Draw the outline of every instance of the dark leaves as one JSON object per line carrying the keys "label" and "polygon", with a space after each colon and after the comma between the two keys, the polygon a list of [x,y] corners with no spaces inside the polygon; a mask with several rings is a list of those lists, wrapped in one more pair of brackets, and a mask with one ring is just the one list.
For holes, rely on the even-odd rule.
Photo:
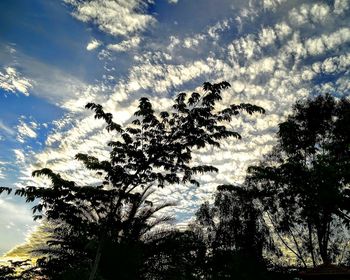
{"label": "dark leaves", "polygon": [[[309,254],[315,254],[316,250],[323,262],[327,262],[335,251],[331,251],[329,247],[333,233],[341,234],[341,225],[349,212],[347,205],[347,187],[350,182],[349,171],[350,167],[348,125],[350,121],[350,103],[345,101],[339,101],[327,94],[304,100],[298,101],[293,108],[293,112],[283,123],[279,124],[278,142],[275,148],[259,166],[249,168],[249,180],[265,192],[264,202],[265,208],[270,214],[271,219],[275,224],[276,229],[284,234],[290,235],[295,228],[300,228],[309,233],[297,237],[297,239],[303,239],[307,245],[308,251],[303,253],[312,258]],[[317,240],[318,245],[313,245],[311,240]],[[303,258],[299,253],[298,257],[302,262]],[[314,248],[310,249],[311,244]]]}
{"label": "dark leaves", "polygon": [[0,196],[3,192],[7,192],[8,196],[12,191],[12,189],[7,187],[0,187]]}
{"label": "dark leaves", "polygon": [[103,119],[106,121],[107,125],[106,127],[107,131],[112,131],[114,130],[120,133],[124,132],[120,125],[114,122],[113,123],[113,118],[112,114],[108,113],[105,113],[102,106],[98,104],[92,103],[88,103],[85,107],[94,111],[95,111],[95,118],[98,119]]}
{"label": "dark leaves", "polygon": [[[222,91],[231,86],[228,82],[215,83],[217,84],[205,83],[203,87],[204,93],[193,92],[190,96],[183,92],[177,95],[171,109],[156,114],[149,99],[144,97],[139,100],[139,105],[132,122],[123,127],[113,121],[112,113],[106,113],[101,105],[93,103],[87,103],[86,108],[94,111],[94,117],[106,121],[106,130],[119,132],[117,138],[107,144],[110,151],[109,160],[101,160],[89,154],[79,153],[75,158],[83,163],[87,169],[97,171],[99,176],[104,175],[99,186],[81,186],[46,168],[32,172],[34,176],[46,176],[51,180],[52,186],[44,188],[38,187],[28,187],[16,190],[15,194],[26,198],[27,202],[40,201],[32,208],[34,219],[41,219],[45,217],[48,221],[64,222],[74,233],[85,238],[87,244],[100,244],[107,239],[116,244],[123,242],[140,241],[143,235],[157,225],[171,221],[170,217],[154,215],[159,211],[174,204],[166,203],[157,205],[148,199],[153,185],[162,188],[174,184],[191,184],[198,187],[200,183],[196,180],[195,175],[219,171],[212,165],[204,165],[192,166],[192,154],[195,148],[202,148],[210,146],[220,146],[220,141],[230,137],[241,138],[240,134],[230,130],[224,125],[241,111],[251,114],[255,112],[264,113],[263,108],[249,104],[229,105],[218,113],[215,108],[222,99]],[[61,244],[53,241],[50,246],[57,246],[64,251],[68,250]],[[11,192],[6,188],[0,188],[0,192]],[[85,252],[87,247],[79,248]]]}

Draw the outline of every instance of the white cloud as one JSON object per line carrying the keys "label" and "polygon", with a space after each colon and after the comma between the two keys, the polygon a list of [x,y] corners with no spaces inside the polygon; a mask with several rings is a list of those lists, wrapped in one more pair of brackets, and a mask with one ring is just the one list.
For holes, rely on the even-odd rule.
{"label": "white cloud", "polygon": [[37,133],[34,130],[38,128],[38,124],[32,121],[33,122],[26,123],[22,117],[19,121],[19,125],[17,125],[17,140],[22,143],[24,143],[26,138],[35,138],[37,137]]}
{"label": "white cloud", "polygon": [[170,88],[182,85],[184,82],[189,81],[206,73],[210,73],[212,70],[205,61],[194,61],[194,62],[182,65],[160,64],[155,65],[151,63],[147,63],[140,65],[134,67],[130,69],[129,79],[133,84],[135,89],[152,89],[156,92],[161,93],[167,92]]}
{"label": "white cloud", "polygon": [[275,10],[282,4],[288,1],[286,0],[264,0],[262,1],[263,3],[263,8],[269,10]]}
{"label": "white cloud", "polygon": [[311,17],[314,22],[322,22],[326,21],[328,16],[330,15],[330,8],[328,5],[321,3],[317,3],[313,5],[312,4],[310,11],[310,13]]}
{"label": "white cloud", "polygon": [[[65,106],[69,106],[77,111],[82,109],[78,100],[84,97],[88,100],[92,100],[95,93],[93,91],[94,86],[91,86],[83,80],[57,66],[49,64],[49,62],[44,62],[27,55],[20,51],[14,51],[17,55],[8,59],[10,65],[20,65],[20,69],[25,69],[26,77],[22,76],[15,67],[5,67],[3,71],[0,70],[0,89],[13,93],[20,92],[26,95],[32,94],[31,95],[44,99],[54,105],[71,110]],[[105,88],[102,83],[98,86],[102,93]]]}
{"label": "white cloud", "polygon": [[6,167],[5,167],[7,163],[7,162],[0,161],[0,179],[4,179],[5,177],[4,171],[6,170]]}
{"label": "white cloud", "polygon": [[84,22],[91,22],[97,25],[99,29],[115,36],[124,36],[128,37],[131,34],[145,30],[149,26],[155,23],[156,21],[154,17],[143,13],[143,11],[148,4],[148,1],[136,0],[94,0],[90,1],[70,0],[65,0],[65,2],[70,4],[74,7],[74,11],[73,15],[78,19]]}
{"label": "white cloud", "polygon": [[124,52],[134,48],[138,47],[141,41],[140,37],[134,36],[127,40],[122,41],[121,43],[115,44],[110,44],[106,47],[110,50]]}
{"label": "white cloud", "polygon": [[274,29],[272,28],[263,28],[259,35],[260,39],[260,43],[263,47],[264,46],[270,45],[274,43],[277,37],[277,36]]}
{"label": "white cloud", "polygon": [[292,30],[288,24],[287,24],[283,21],[281,22],[276,24],[275,27],[275,31],[279,38],[282,39],[288,35],[291,34]]}
{"label": "white cloud", "polygon": [[184,47],[187,48],[197,47],[199,44],[199,40],[195,38],[185,38],[183,44]]}
{"label": "white cloud", "polygon": [[327,51],[334,49],[340,46],[345,43],[350,42],[350,28],[346,27],[344,27],[330,34],[324,34],[321,36],[315,38],[311,38],[307,40],[306,39],[305,46],[306,50],[309,54],[314,55],[318,55],[322,54]]}
{"label": "white cloud", "polygon": [[101,42],[95,39],[92,39],[88,44],[86,48],[89,51],[91,51],[97,48],[101,45]]}
{"label": "white cloud", "polygon": [[322,3],[314,3],[312,4],[303,4],[299,7],[297,8],[293,8],[289,13],[289,18],[292,24],[296,25],[294,26],[299,26],[307,24],[312,24],[323,23],[327,21],[330,17],[331,15],[331,11],[330,7],[326,4]]}
{"label": "white cloud", "polygon": [[217,40],[221,32],[228,29],[230,27],[230,23],[226,18],[225,20],[217,22],[216,24],[210,27],[209,27],[208,31],[208,35],[213,38]]}
{"label": "white cloud", "polygon": [[32,86],[32,81],[22,76],[15,68],[11,67],[7,67],[2,71],[0,71],[0,88],[1,88],[7,92],[9,92],[14,93],[19,92],[27,96],[29,95],[29,90]]}
{"label": "white cloud", "polygon": [[16,162],[20,164],[21,164],[25,163],[26,159],[26,156],[24,152],[22,151],[24,150],[18,149],[13,149],[14,155],[15,153]]}
{"label": "white cloud", "polygon": [[247,73],[255,76],[262,73],[269,72],[273,72],[276,61],[275,58],[271,57],[266,57],[253,63],[247,68],[248,72]]}
{"label": "white cloud", "polygon": [[169,37],[170,43],[167,48],[167,49],[171,51],[172,50],[181,43],[180,39],[177,37],[172,35],[170,36]]}
{"label": "white cloud", "polygon": [[344,13],[345,13],[345,11],[349,9],[350,5],[349,0],[335,0],[334,3],[334,12],[335,14],[340,15]]}
{"label": "white cloud", "polygon": [[[228,80],[233,86],[223,95],[223,104],[249,102],[262,106],[267,110],[267,115],[254,117],[246,116],[233,120],[230,126],[243,135],[243,141],[229,140],[223,142],[221,149],[213,149],[199,150],[194,158],[200,162],[213,164],[219,166],[220,174],[209,174],[199,178],[204,183],[197,189],[180,186],[175,186],[161,190],[154,195],[158,199],[164,199],[163,195],[179,203],[178,212],[188,213],[190,207],[194,207],[210,197],[218,184],[242,182],[247,166],[254,163],[274,146],[277,124],[290,113],[293,103],[317,90],[333,92],[337,91],[345,94],[350,91],[350,79],[345,74],[332,82],[322,83],[323,74],[332,75],[336,73],[349,71],[349,28],[345,26],[346,21],[340,16],[347,9],[344,1],[334,1],[334,10],[322,2],[299,4],[275,0],[266,0],[262,2],[243,1],[238,12],[242,24],[240,33],[234,33],[233,19],[223,19],[212,25],[205,27],[196,34],[167,33],[163,42],[143,45],[142,50],[133,56],[133,60],[124,77],[116,77],[116,83],[112,89],[104,89],[102,83],[91,87],[81,81],[60,73],[58,81],[54,82],[55,96],[51,97],[57,102],[58,85],[67,80],[72,88],[58,103],[69,111],[64,118],[56,122],[56,128],[49,136],[46,142],[46,148],[35,156],[29,171],[40,167],[49,167],[70,177],[75,180],[93,182],[99,179],[85,171],[73,158],[77,152],[90,152],[103,157],[109,156],[104,144],[112,137],[103,130],[103,123],[92,119],[92,113],[83,113],[82,108],[88,100],[104,104],[107,111],[113,112],[117,120],[123,123],[127,122],[137,105],[137,100],[142,94],[150,97],[156,108],[165,109],[170,106],[172,97],[176,92],[198,90],[194,87],[207,80],[211,81]],[[149,38],[141,36],[141,32],[156,20],[133,9],[141,2],[133,0],[129,2],[94,0],[85,2],[69,0],[76,9],[75,14],[78,19],[97,24],[100,29],[112,35],[119,35],[123,37],[121,43],[108,45],[109,50],[126,51],[138,46],[141,41],[147,43]],[[117,17],[112,19],[110,14],[118,14],[115,8],[123,3],[127,18],[136,12],[135,23],[140,20],[143,24],[136,23],[123,31],[117,29],[127,22]],[[273,12],[274,24],[259,24],[265,15],[266,9]],[[189,48],[196,50],[196,56],[187,55]],[[18,160],[24,160],[20,151],[16,153]],[[313,84],[316,78],[322,82],[318,85]],[[103,50],[111,58],[114,53]],[[23,176],[30,180],[28,171]],[[97,9],[97,4],[101,4],[101,10]],[[108,5],[112,5],[110,10],[106,12]],[[203,50],[206,55],[198,55]],[[46,93],[51,88],[47,84]],[[205,49],[209,44],[210,52]]]}

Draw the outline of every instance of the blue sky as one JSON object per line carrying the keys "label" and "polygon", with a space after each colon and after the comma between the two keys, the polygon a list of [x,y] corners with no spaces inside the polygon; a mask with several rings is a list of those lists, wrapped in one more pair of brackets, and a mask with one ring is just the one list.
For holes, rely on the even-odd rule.
{"label": "blue sky", "polygon": [[[2,0],[0,6],[0,184],[19,187],[31,184],[44,185],[48,183],[43,179],[32,179],[30,173],[37,168],[48,167],[78,182],[93,183],[98,180],[73,159],[76,152],[90,152],[100,157],[106,157],[105,143],[112,137],[102,130],[103,123],[93,120],[91,113],[83,109],[86,103],[92,101],[103,104],[122,123],[127,123],[141,96],[149,96],[154,102],[156,108],[164,110],[171,105],[170,99],[176,92],[196,90],[203,82],[227,80],[233,86],[225,95],[224,102],[250,102],[265,107],[267,115],[258,118],[246,116],[233,121],[230,125],[244,136],[242,141],[232,140],[225,142],[220,150],[210,149],[198,151],[195,160],[218,165],[220,173],[201,176],[202,187],[196,189],[183,186],[174,186],[157,192],[154,199],[161,199],[165,196],[179,204],[174,211],[182,222],[189,218],[198,205],[211,197],[217,184],[241,182],[248,165],[258,161],[274,144],[277,124],[289,113],[294,102],[302,97],[329,92],[339,97],[350,95],[350,0],[309,1],[305,0],[153,0],[51,0]],[[0,255],[25,240],[36,225],[31,221],[30,207],[20,198],[0,196]]]}

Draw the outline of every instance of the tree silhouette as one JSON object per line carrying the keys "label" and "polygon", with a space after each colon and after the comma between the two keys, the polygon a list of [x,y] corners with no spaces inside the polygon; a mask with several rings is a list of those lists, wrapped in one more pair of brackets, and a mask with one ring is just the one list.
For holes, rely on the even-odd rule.
{"label": "tree silhouette", "polygon": [[[151,187],[163,187],[173,184],[185,184],[200,185],[193,176],[199,173],[218,172],[216,167],[209,165],[194,165],[192,158],[193,151],[208,146],[220,146],[220,141],[229,137],[241,138],[238,132],[229,130],[225,124],[242,111],[252,114],[256,112],[265,113],[263,108],[249,104],[229,105],[218,111],[216,106],[222,99],[221,92],[231,86],[225,81],[217,84],[204,83],[202,95],[194,91],[187,99],[187,93],[181,93],[176,97],[171,112],[166,111],[156,114],[148,98],[141,98],[132,123],[124,127],[113,121],[112,114],[104,112],[102,105],[90,103],[85,106],[95,112],[95,118],[105,120],[107,131],[115,134],[115,140],[108,144],[111,150],[109,160],[101,160],[88,154],[77,154],[76,159],[82,161],[88,169],[96,171],[105,178],[100,186],[81,186],[72,181],[66,180],[49,169],[43,169],[33,172],[33,176],[48,176],[52,183],[52,188],[28,187],[16,190],[16,194],[25,197],[29,203],[39,198],[39,203],[33,207],[34,219],[45,218],[49,221],[64,222],[75,238],[85,240],[94,248],[94,256],[86,258],[91,266],[88,280],[96,279],[99,272],[99,266],[104,264],[105,257],[112,253],[122,263],[123,258],[133,261],[134,268],[119,266],[118,279],[136,279],[140,263],[135,257],[140,255],[138,243],[142,242],[142,236],[158,225],[168,221],[167,217],[156,216],[157,212],[170,205],[166,203],[158,206],[146,198]],[[104,279],[114,279],[110,274]],[[0,191],[10,191],[3,187]],[[104,266],[104,271],[109,270]]]}
{"label": "tree silhouette", "polygon": [[[32,255],[40,257],[37,262],[37,266],[40,270],[42,274],[53,280],[58,279],[76,279],[78,276],[82,279],[87,279],[89,272],[89,265],[91,261],[93,253],[93,239],[87,234],[81,234],[80,232],[76,232],[73,227],[68,225],[63,222],[59,223],[56,220],[55,223],[46,223],[44,230],[49,233],[49,237],[46,242],[46,246],[38,246],[31,251]],[[73,275],[77,276],[74,278]]]}
{"label": "tree silhouette", "polygon": [[[255,182],[257,188],[265,190],[266,195],[263,201],[269,219],[283,243],[296,255],[300,262],[306,266],[311,263],[316,266],[319,262],[326,263],[334,261],[337,256],[341,254],[342,239],[346,237],[346,231],[349,224],[349,190],[348,185],[350,180],[350,103],[347,99],[337,100],[329,95],[325,95],[299,102],[294,106],[293,113],[287,120],[279,125],[278,142],[273,152],[258,166],[250,167],[250,180]],[[293,246],[288,245],[286,239],[290,239]]]}
{"label": "tree silhouette", "polygon": [[[207,268],[206,273],[209,279],[271,279],[266,275],[266,264],[262,253],[275,249],[269,237],[269,230],[264,221],[261,209],[255,206],[255,201],[259,195],[252,190],[247,186],[221,185],[216,192],[214,204],[204,203],[196,213],[196,221],[192,226],[194,231],[202,237],[206,244],[207,248]],[[253,265],[254,270],[250,269]]]}
{"label": "tree silhouette", "polygon": [[0,265],[0,280],[28,280],[33,279],[33,277],[42,274],[37,269],[37,268],[32,265],[29,259],[25,260],[12,261],[10,260],[8,265]]}
{"label": "tree silhouette", "polygon": [[188,230],[184,231],[176,230],[172,230],[151,236],[145,243],[146,244],[145,251],[148,256],[142,271],[143,279],[164,280],[170,279],[177,280],[204,279],[205,275],[204,266],[205,262],[206,246],[199,236],[193,232]]}

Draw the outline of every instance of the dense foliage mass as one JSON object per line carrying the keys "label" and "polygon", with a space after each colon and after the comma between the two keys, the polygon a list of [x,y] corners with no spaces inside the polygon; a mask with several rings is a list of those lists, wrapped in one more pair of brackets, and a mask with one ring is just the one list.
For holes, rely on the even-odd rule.
{"label": "dense foliage mass", "polygon": [[[130,124],[122,126],[114,122],[112,114],[105,112],[100,104],[89,103],[86,107],[94,111],[95,117],[106,122],[106,128],[116,138],[109,143],[110,155],[109,160],[101,160],[89,154],[77,154],[76,159],[103,178],[99,186],[83,186],[68,180],[48,169],[34,171],[33,176],[48,176],[53,186],[44,188],[32,186],[15,190],[15,194],[25,197],[28,202],[39,201],[33,208],[34,219],[45,219],[50,237],[45,246],[35,249],[32,253],[40,257],[34,266],[29,263],[13,263],[9,266],[0,266],[0,279],[78,279],[281,279],[294,279],[297,268],[332,263],[347,265],[350,259],[348,240],[349,236],[350,124],[350,102],[346,99],[338,100],[328,95],[298,102],[287,120],[279,125],[276,147],[256,166],[250,167],[245,182],[239,186],[229,184],[218,186],[213,204],[206,202],[198,209],[192,223],[185,229],[178,229],[169,225],[172,220],[163,210],[175,206],[164,198],[163,203],[155,202],[151,195],[159,189],[178,184],[199,186],[196,174],[219,171],[215,166],[196,164],[191,160],[195,150],[210,146],[220,146],[223,140],[230,137],[241,138],[238,133],[227,128],[226,124],[243,111],[249,114],[265,112],[263,108],[249,104],[230,105],[220,110],[216,109],[222,98],[222,91],[231,86],[226,82],[216,84],[204,83],[202,95],[195,92],[189,95],[181,92],[175,99],[171,111],[156,113],[148,99],[142,98]],[[12,192],[10,188],[1,188],[0,191]]]}
{"label": "dense foliage mass", "polygon": [[264,193],[260,199],[267,217],[284,244],[295,256],[303,266],[334,262],[344,262],[349,252],[348,242],[349,216],[350,150],[350,102],[346,99],[337,101],[329,95],[325,95],[297,103],[291,116],[279,126],[278,142],[273,152],[264,159],[259,166],[251,167],[249,179],[253,185]]}

